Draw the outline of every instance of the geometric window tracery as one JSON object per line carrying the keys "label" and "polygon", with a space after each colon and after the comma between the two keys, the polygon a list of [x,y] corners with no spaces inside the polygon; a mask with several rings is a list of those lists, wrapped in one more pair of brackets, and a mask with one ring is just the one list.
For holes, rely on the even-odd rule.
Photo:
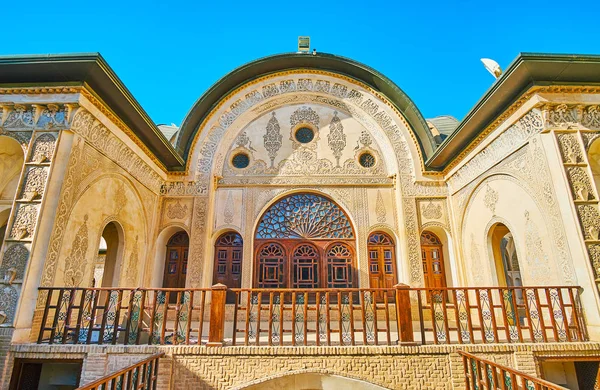
{"label": "geometric window tracery", "polygon": [[256,234],[256,238],[261,239],[350,239],[354,238],[353,231],[347,216],[335,203],[320,195],[305,193],[303,194],[294,194],[284,198],[271,206],[264,214],[259,223]]}

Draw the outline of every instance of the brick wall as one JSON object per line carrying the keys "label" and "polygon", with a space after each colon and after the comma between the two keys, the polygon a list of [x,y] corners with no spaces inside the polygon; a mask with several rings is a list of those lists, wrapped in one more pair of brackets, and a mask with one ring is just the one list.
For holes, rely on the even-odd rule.
{"label": "brick wall", "polygon": [[473,345],[369,347],[236,347],[212,348],[193,346],[130,346],[40,345],[24,344],[11,346],[11,357],[84,359],[81,384],[86,383],[139,361],[157,352],[166,352],[166,357],[160,360],[159,369],[158,390],[171,390],[192,388],[207,389],[239,389],[275,378],[300,373],[320,373],[360,380],[390,389],[465,389],[462,359],[456,350],[465,350],[485,358],[535,375],[539,360],[547,357],[559,355],[565,358],[576,356],[590,356],[600,354],[600,343],[565,343],[561,344]]}

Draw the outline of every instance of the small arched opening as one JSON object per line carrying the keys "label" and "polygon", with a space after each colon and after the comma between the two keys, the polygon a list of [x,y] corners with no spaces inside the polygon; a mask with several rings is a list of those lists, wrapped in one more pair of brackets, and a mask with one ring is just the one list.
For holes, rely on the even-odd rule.
{"label": "small arched opening", "polygon": [[20,144],[12,138],[5,136],[0,136],[0,244],[1,244],[6,232],[9,215],[16,192],[20,175],[24,161],[24,154]]}
{"label": "small arched opening", "polygon": [[519,262],[515,240],[513,234],[504,223],[497,223],[491,228],[490,233],[491,244],[498,285],[504,287],[517,287],[522,286],[522,280]]}
{"label": "small arched opening", "polygon": [[122,228],[117,222],[113,221],[107,224],[103,230],[99,244],[97,260],[95,264],[93,285],[97,287],[115,287],[119,284],[124,246],[124,233]]}
{"label": "small arched opening", "polygon": [[600,191],[600,138],[597,138],[590,146],[588,153],[588,158],[593,177],[597,195]]}

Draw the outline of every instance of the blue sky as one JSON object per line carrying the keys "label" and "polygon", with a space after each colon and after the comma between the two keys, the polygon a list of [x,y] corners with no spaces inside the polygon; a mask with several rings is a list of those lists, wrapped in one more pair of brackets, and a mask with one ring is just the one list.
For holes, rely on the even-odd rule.
{"label": "blue sky", "polygon": [[597,19],[600,14],[600,1],[517,1],[486,2],[468,1],[281,1],[277,2],[189,1],[121,1],[88,2],[8,1],[3,5],[1,54],[34,54],[88,52],[100,52],[155,122],[180,124],[193,103],[214,83],[234,68],[260,57],[296,50],[297,35],[310,35],[312,46],[319,51],[346,56],[369,65],[389,77],[412,98],[426,118],[448,113],[462,119],[494,81],[478,60],[483,56],[495,59],[504,69],[521,52],[600,54]]}

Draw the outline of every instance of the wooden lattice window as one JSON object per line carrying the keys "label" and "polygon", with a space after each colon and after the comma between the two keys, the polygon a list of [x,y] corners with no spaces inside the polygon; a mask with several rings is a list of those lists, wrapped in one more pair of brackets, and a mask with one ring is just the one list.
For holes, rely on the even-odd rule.
{"label": "wooden lattice window", "polygon": [[265,243],[259,250],[258,255],[258,288],[280,288],[284,287],[284,277],[285,253],[284,248],[279,243]]}
{"label": "wooden lattice window", "polygon": [[428,231],[424,231],[421,235],[421,245],[443,245],[438,237],[438,236]]}
{"label": "wooden lattice window", "polygon": [[317,250],[312,244],[302,244],[295,248],[292,258],[292,288],[317,288],[319,284],[319,255]]}
{"label": "wooden lattice window", "polygon": [[352,287],[353,277],[353,270],[352,263],[353,257],[351,248],[346,243],[334,243],[327,251],[327,288],[348,288]]}
{"label": "wooden lattice window", "polygon": [[259,223],[256,235],[256,239],[284,239],[288,238],[297,239],[350,239],[354,237],[352,228],[348,218],[339,206],[330,200],[320,195],[304,193],[291,195],[282,199],[270,207],[264,214]]}

